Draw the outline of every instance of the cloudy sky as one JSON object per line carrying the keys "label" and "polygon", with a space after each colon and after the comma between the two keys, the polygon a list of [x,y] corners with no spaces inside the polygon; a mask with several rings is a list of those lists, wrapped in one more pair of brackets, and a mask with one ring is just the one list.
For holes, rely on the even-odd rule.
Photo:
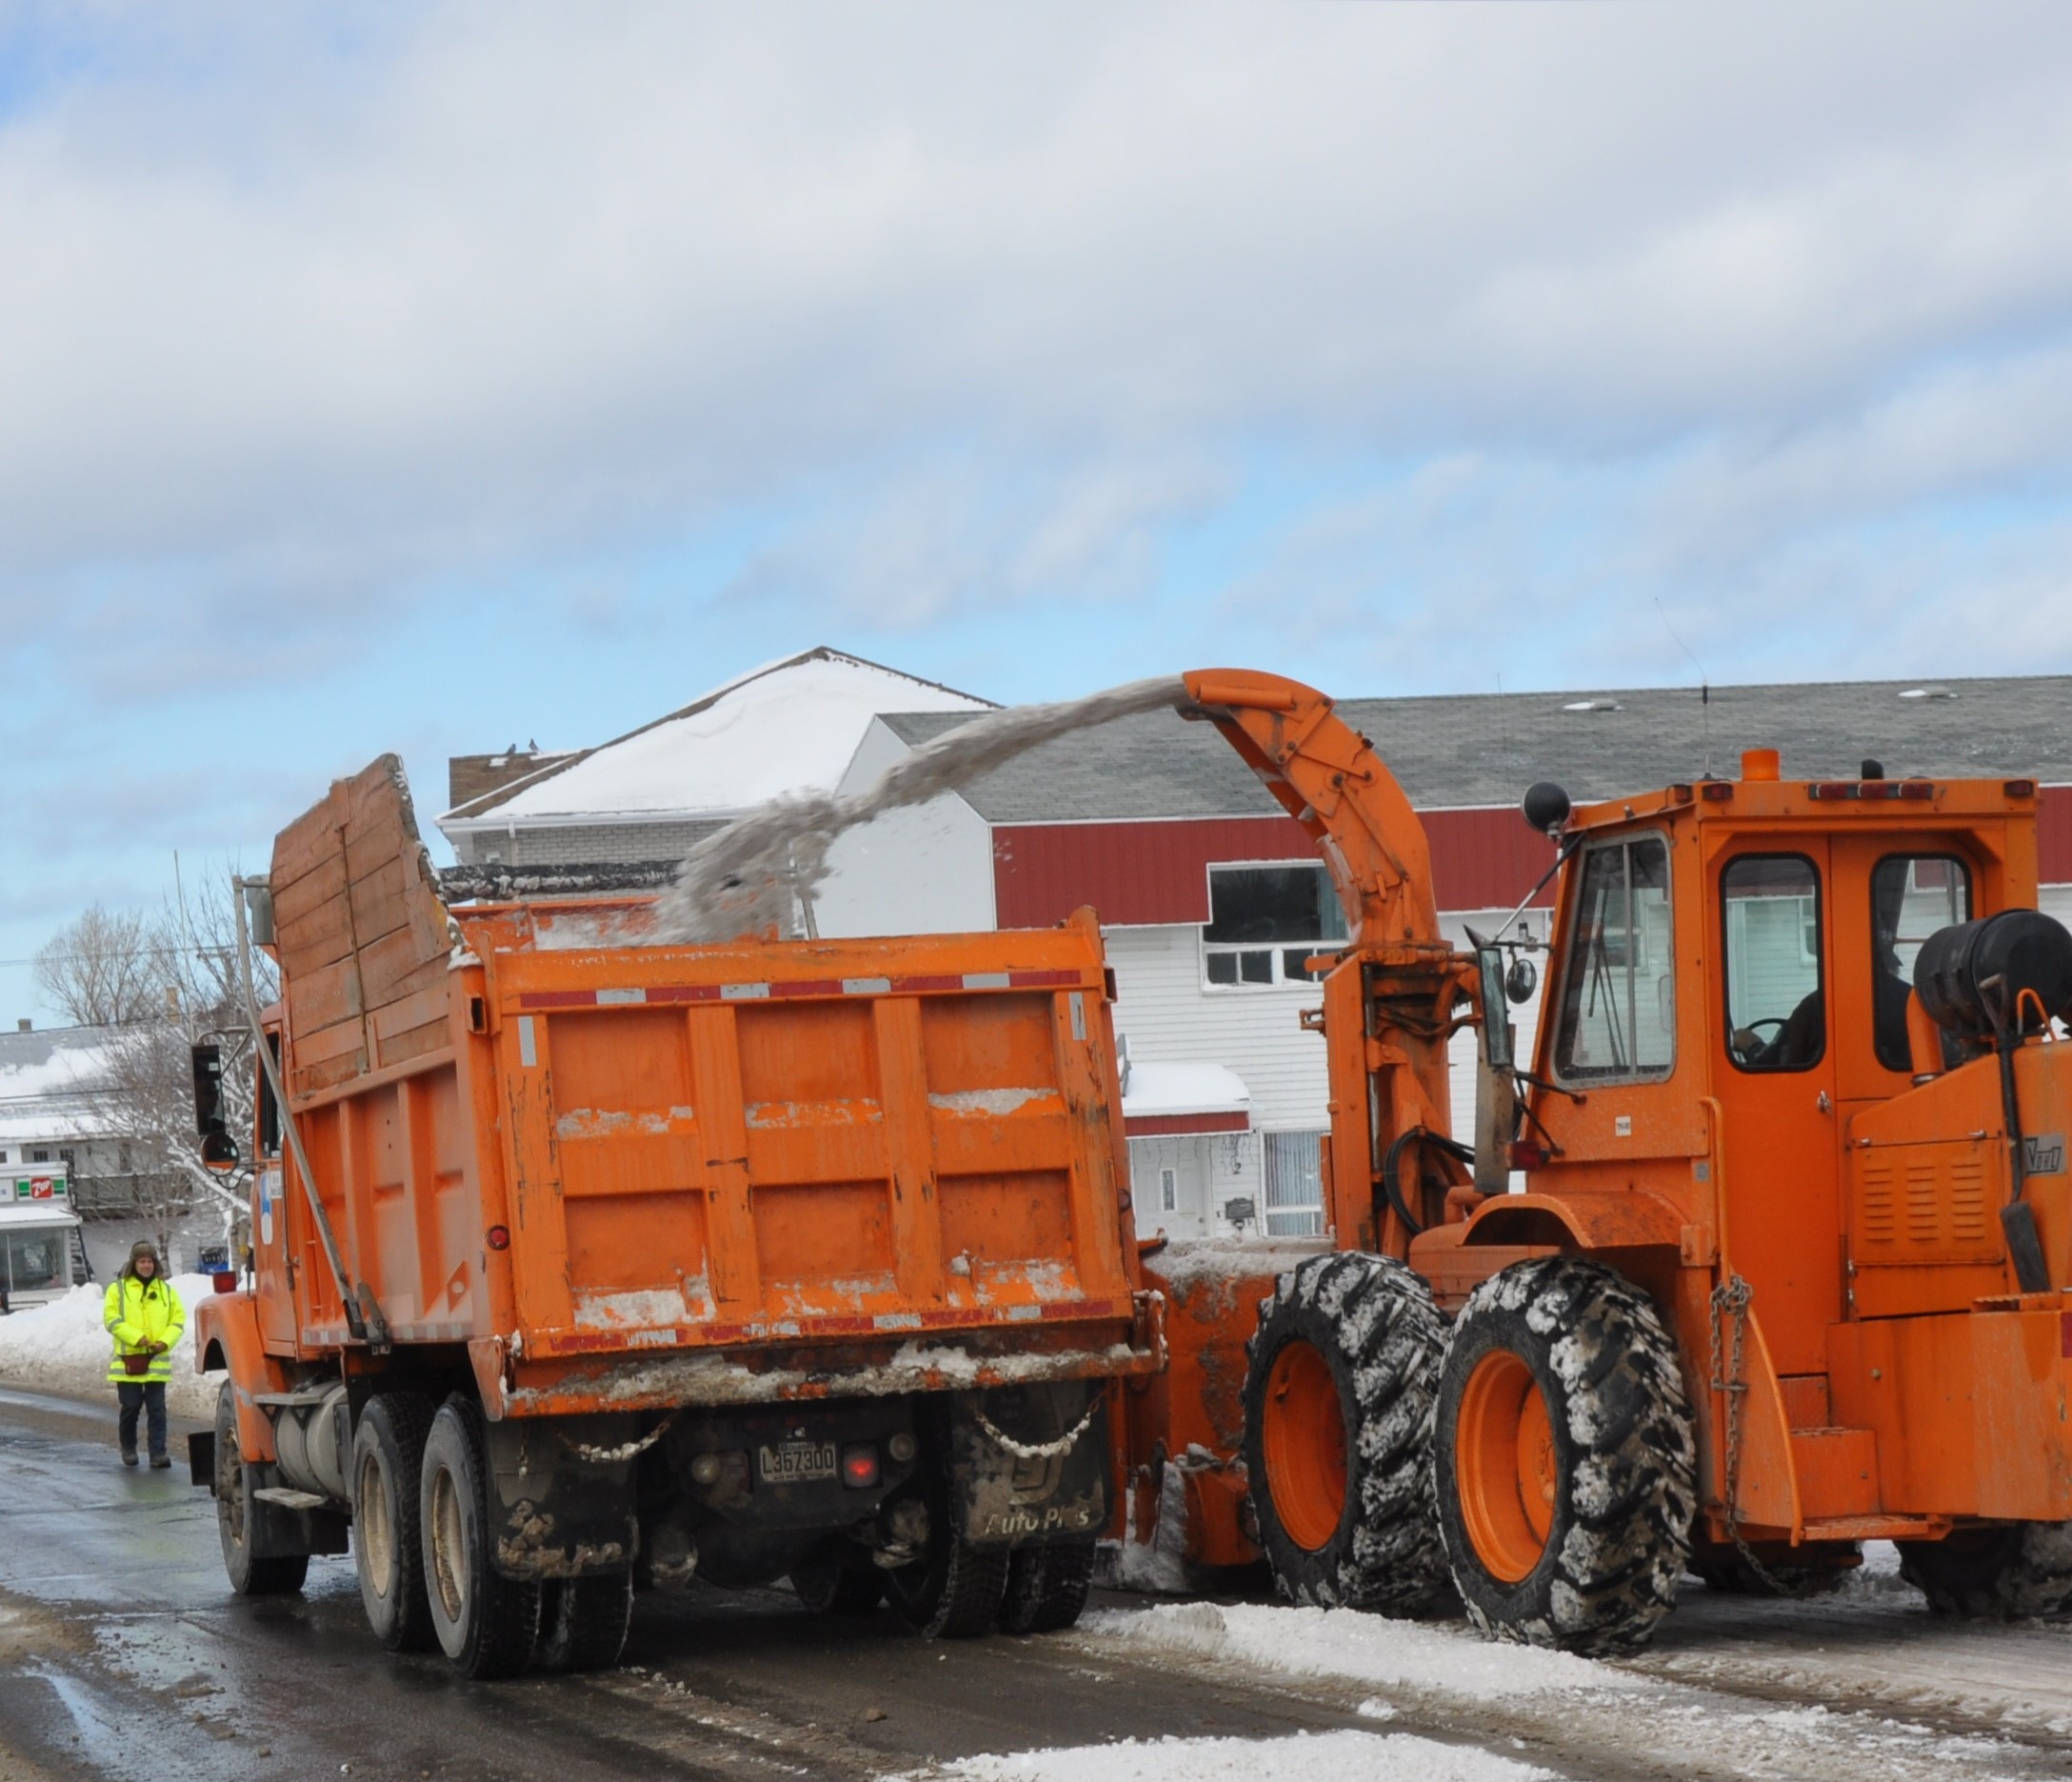
{"label": "cloudy sky", "polygon": [[[0,0],[0,957],[14,962],[88,901],[152,902],[182,861],[263,860],[267,837],[338,773],[396,747],[436,811],[448,751],[600,741],[757,662],[826,641],[1004,701],[1056,696],[1209,660],[1274,667],[1349,694],[1684,683],[1739,680],[2072,670],[2072,16],[2062,5],[1584,6],[833,5],[22,6]],[[0,1018],[35,1010],[25,970],[0,964]]]}

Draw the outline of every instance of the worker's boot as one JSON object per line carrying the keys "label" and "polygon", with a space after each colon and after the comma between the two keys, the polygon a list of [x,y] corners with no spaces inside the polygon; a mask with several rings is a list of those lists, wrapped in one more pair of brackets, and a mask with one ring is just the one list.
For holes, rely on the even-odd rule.
{"label": "worker's boot", "polygon": [[169,1455],[161,1453],[150,1456],[149,1467],[154,1470],[166,1470],[170,1468],[171,1462]]}
{"label": "worker's boot", "polygon": [[121,1451],[121,1460],[124,1467],[134,1468],[139,1464],[139,1457],[135,1449],[126,1449]]}

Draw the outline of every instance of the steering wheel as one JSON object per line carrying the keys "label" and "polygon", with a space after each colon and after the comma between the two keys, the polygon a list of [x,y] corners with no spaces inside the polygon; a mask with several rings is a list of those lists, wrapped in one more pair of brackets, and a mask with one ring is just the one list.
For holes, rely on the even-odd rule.
{"label": "steering wheel", "polygon": [[1761,1030],[1773,1028],[1780,1035],[1788,1025],[1787,1017],[1768,1017],[1752,1021],[1735,1030],[1732,1037],[1735,1055],[1740,1062],[1748,1063],[1769,1043],[1762,1036]]}

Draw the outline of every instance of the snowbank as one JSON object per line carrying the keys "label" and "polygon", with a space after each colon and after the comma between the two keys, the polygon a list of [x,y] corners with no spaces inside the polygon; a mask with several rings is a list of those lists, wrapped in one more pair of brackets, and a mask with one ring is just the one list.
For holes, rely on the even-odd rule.
{"label": "snowbank", "polygon": [[[106,1282],[77,1287],[64,1299],[0,1319],[0,1381],[78,1397],[114,1399],[114,1387],[105,1379],[113,1347],[102,1322]],[[172,1279],[189,1315],[188,1323],[172,1352],[167,1405],[174,1414],[206,1421],[213,1418],[223,1372],[195,1373],[191,1321],[196,1305],[213,1292],[209,1277],[200,1274],[181,1274]]]}
{"label": "snowbank", "polygon": [[1258,1740],[1230,1737],[1169,1738],[966,1758],[944,1766],[931,1774],[978,1782],[1531,1782],[1551,1781],[1549,1772],[1469,1747],[1456,1746],[1409,1734],[1379,1734],[1345,1730]]}
{"label": "snowbank", "polygon": [[1232,1661],[1300,1675],[1338,1679],[1365,1686],[1425,1689],[1484,1700],[1578,1690],[1619,1691],[1644,1687],[1639,1677],[1590,1659],[1524,1646],[1491,1643],[1466,1628],[1389,1619],[1354,1611],[1193,1603],[1091,1612],[1079,1623],[1080,1632],[1153,1652]]}

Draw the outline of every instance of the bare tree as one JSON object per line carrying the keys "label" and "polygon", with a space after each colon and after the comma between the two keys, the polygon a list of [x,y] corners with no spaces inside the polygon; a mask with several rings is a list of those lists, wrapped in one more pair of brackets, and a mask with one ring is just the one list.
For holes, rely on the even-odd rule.
{"label": "bare tree", "polygon": [[[191,1048],[207,1041],[223,1049],[223,1123],[242,1152],[249,1148],[255,1096],[252,1042],[239,973],[234,894],[227,866],[167,903],[140,938],[154,992],[143,1000],[149,1015],[119,1029],[111,1037],[108,1079],[99,1100],[99,1115],[112,1136],[125,1140],[143,1166],[130,1176],[134,1213],[149,1224],[161,1243],[206,1207],[220,1211],[227,1233],[247,1206],[243,1179],[219,1174],[202,1162],[194,1108]],[[262,1008],[278,993],[269,960],[254,951],[255,996]]]}
{"label": "bare tree", "polygon": [[165,1010],[158,931],[161,925],[137,912],[110,911],[96,903],[37,950],[33,972],[40,992],[81,1026],[117,1026],[146,1019]]}

